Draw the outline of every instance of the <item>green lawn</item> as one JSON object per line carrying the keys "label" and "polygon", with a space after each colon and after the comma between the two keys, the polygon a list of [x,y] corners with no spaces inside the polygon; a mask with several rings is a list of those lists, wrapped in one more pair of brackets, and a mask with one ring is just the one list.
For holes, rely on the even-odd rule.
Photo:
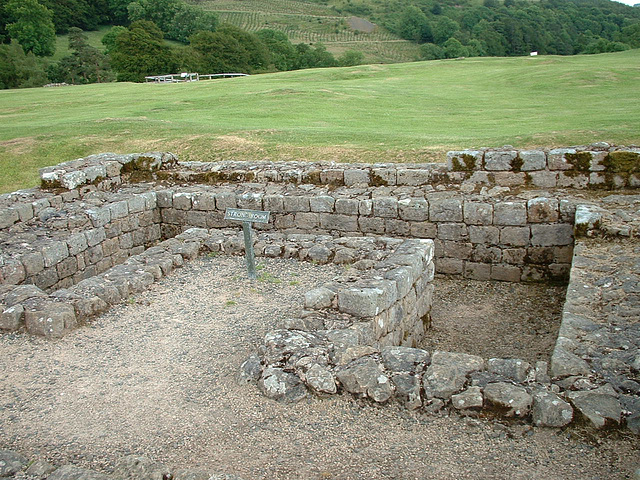
{"label": "green lawn", "polygon": [[177,152],[182,159],[197,160],[244,159],[364,161],[396,161],[415,162],[444,159],[446,150],[484,146],[553,147],[604,141],[627,145],[640,142],[640,49],[614,54],[566,57],[480,58],[387,65],[372,65],[338,69],[309,70],[185,84],[112,84],[0,91],[0,192],[38,184],[36,168],[103,151],[124,152],[165,150]]}

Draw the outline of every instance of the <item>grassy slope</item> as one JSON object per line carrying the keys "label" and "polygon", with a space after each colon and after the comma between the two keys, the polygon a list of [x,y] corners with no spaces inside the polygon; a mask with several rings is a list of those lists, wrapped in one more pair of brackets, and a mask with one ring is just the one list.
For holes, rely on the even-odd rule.
{"label": "grassy slope", "polygon": [[186,84],[107,84],[58,88],[0,91],[0,192],[37,184],[37,168],[93,153],[168,150],[177,152],[184,159],[198,160],[239,159],[370,161],[422,161],[442,158],[445,150],[509,144],[522,147],[567,145],[603,141],[625,144],[640,143],[640,49],[616,54],[567,57],[485,58],[300,71]]}
{"label": "grassy slope", "polygon": [[326,5],[294,0],[271,0],[267,2],[260,0],[190,0],[204,9],[217,12],[222,21],[230,23],[252,32],[265,28],[271,28],[285,32],[293,43],[323,43],[331,53],[338,55],[349,49],[354,49],[364,52],[367,63],[390,63],[412,61],[418,58],[418,45],[401,39],[380,28],[371,33],[357,32],[350,28],[347,20],[351,15],[341,15]]}

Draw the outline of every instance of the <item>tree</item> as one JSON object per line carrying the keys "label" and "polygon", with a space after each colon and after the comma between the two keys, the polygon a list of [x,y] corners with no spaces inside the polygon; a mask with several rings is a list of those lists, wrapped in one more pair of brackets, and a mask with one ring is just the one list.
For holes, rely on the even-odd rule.
{"label": "tree", "polygon": [[109,55],[113,51],[115,50],[116,44],[116,40],[119,35],[127,30],[127,28],[122,26],[114,26],[102,37],[101,42],[105,47],[105,54]]}
{"label": "tree", "polygon": [[432,60],[441,59],[445,58],[445,54],[444,50],[441,46],[431,43],[426,43],[420,46],[420,58],[423,60]]}
{"label": "tree", "polygon": [[48,83],[48,78],[44,69],[43,60],[37,57],[31,52],[25,54],[23,48],[17,41],[13,40],[9,45],[0,45],[0,89],[38,87]]}
{"label": "tree", "polygon": [[94,30],[101,24],[108,23],[109,11],[109,6],[107,0],[39,0],[41,4],[47,7],[53,14],[53,22],[58,33],[66,33],[70,27],[78,27],[84,30]]}
{"label": "tree", "polygon": [[353,50],[348,50],[338,57],[337,61],[339,66],[343,66],[344,67],[360,65],[364,62],[364,55],[361,51]]}
{"label": "tree", "polygon": [[178,66],[177,62],[170,48],[164,43],[162,31],[152,22],[146,21],[136,21],[131,24],[128,29],[117,36],[115,47],[111,53],[111,66],[117,73],[117,81],[124,81],[143,82],[145,76],[167,74],[175,72]]}
{"label": "tree", "polygon": [[405,9],[398,20],[398,26],[396,30],[401,38],[419,43],[431,42],[433,39],[432,29],[426,16],[421,9],[413,5],[411,5]]}
{"label": "tree", "polygon": [[462,43],[455,38],[451,37],[445,42],[443,46],[446,58],[456,58],[468,56],[469,53],[467,47],[463,46]]}
{"label": "tree", "polygon": [[32,52],[36,55],[41,56],[51,56],[55,51],[55,29],[52,20],[53,15],[51,11],[37,2],[37,0],[10,0],[6,6],[8,17],[12,19],[12,23],[7,23],[6,28],[11,38],[17,40],[22,46],[25,52]]}
{"label": "tree", "polygon": [[454,36],[459,29],[458,23],[448,17],[442,16],[440,15],[432,26],[433,36],[433,41],[437,44],[441,45],[445,43],[448,39]]}
{"label": "tree", "polygon": [[275,69],[281,71],[294,70],[297,60],[297,51],[295,47],[289,40],[287,36],[284,32],[271,29],[264,29],[257,32],[256,34],[267,48],[270,54],[270,60]]}
{"label": "tree", "polygon": [[72,54],[63,58],[59,63],[59,67],[56,73],[58,77],[63,77],[63,81],[74,84],[82,84],[107,82],[113,80],[113,75],[107,57],[97,49],[88,44],[88,40],[83,31],[76,27],[69,28],[69,46]]}

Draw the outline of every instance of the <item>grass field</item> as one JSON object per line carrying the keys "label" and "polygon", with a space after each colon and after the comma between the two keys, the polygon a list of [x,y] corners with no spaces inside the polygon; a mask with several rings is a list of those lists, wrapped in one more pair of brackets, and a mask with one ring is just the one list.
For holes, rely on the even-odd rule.
{"label": "grass field", "polygon": [[0,91],[0,192],[37,185],[37,168],[98,152],[174,151],[184,160],[216,161],[221,159],[363,161],[400,161],[413,162],[443,160],[446,150],[484,146],[553,147],[604,141],[628,145],[640,142],[640,49],[615,54],[563,57],[479,58],[386,65],[371,65],[347,68],[309,70],[185,84],[109,84]]}

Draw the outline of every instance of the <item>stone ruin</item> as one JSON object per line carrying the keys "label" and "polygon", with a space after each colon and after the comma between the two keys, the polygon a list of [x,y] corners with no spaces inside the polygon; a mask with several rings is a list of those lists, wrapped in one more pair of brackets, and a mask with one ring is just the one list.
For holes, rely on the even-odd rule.
{"label": "stone ruin", "polygon": [[[286,319],[282,329],[268,333],[258,351],[241,366],[240,381],[256,382],[265,395],[288,403],[310,394],[329,395],[344,391],[381,403],[397,400],[409,409],[475,411],[482,409],[558,428],[580,419],[596,427],[620,425],[640,434],[640,194],[640,149],[601,144],[549,150],[484,149],[449,152],[446,164],[335,164],[291,162],[180,162],[173,153],[100,154],[41,169],[42,187],[0,195],[0,328],[7,332],[23,330],[55,340],[206,251],[243,254],[244,245],[236,224],[223,220],[226,207],[271,211],[270,223],[256,226],[254,245],[257,255],[354,265],[353,276],[307,292],[301,318]],[[435,273],[509,282],[569,282],[560,331],[551,360],[533,365],[518,359],[486,359],[457,352],[428,352],[418,347],[428,331]]]}

